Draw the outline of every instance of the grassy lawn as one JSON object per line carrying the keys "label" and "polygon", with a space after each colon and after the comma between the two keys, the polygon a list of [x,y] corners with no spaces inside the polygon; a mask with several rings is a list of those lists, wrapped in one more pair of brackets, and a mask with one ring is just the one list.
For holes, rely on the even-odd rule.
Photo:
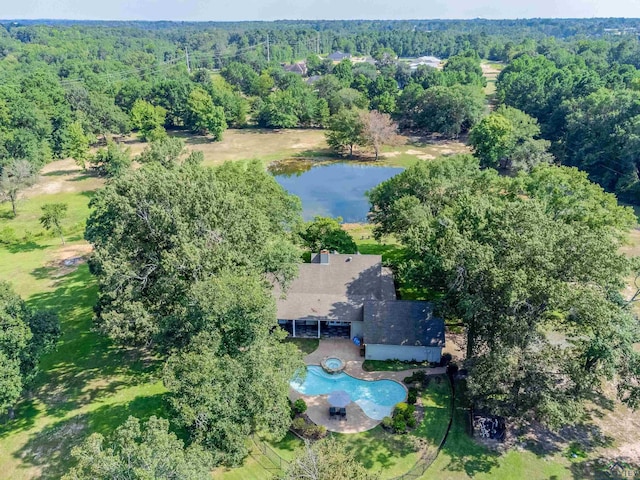
{"label": "grassy lawn", "polygon": [[[153,414],[165,415],[163,397],[165,391],[159,379],[158,362],[153,358],[143,358],[113,347],[107,340],[92,329],[92,308],[96,300],[97,288],[86,264],[68,268],[61,265],[61,260],[85,254],[88,249],[81,236],[88,210],[89,192],[79,191],[38,195],[21,201],[16,219],[10,217],[7,204],[0,207],[0,231],[14,230],[16,243],[0,246],[0,278],[9,280],[17,292],[34,308],[57,310],[61,319],[62,337],[57,350],[42,358],[38,376],[22,402],[17,404],[15,420],[0,419],[0,479],[59,478],[70,464],[70,449],[92,432],[108,433],[130,415],[146,418]],[[69,216],[65,224],[69,242],[63,247],[60,240],[44,233],[38,222],[41,204],[50,202],[64,202],[69,204]]]}
{"label": "grassy lawn", "polygon": [[373,360],[364,360],[362,367],[364,371],[400,371],[418,368],[429,368],[429,362],[407,362],[396,360],[383,361]]}
{"label": "grassy lawn", "polygon": [[295,338],[289,337],[284,340],[286,341],[295,344],[302,353],[303,355],[307,355],[311,353],[317,349],[319,345],[319,339],[315,338]]}
{"label": "grassy lawn", "polygon": [[[274,464],[257,451],[250,441],[252,455],[246,458],[244,464],[238,468],[219,468],[213,471],[214,477],[226,480],[262,480],[271,478],[271,473],[274,468]],[[282,458],[288,461],[294,458],[298,449],[303,445],[302,441],[292,433],[288,432],[284,439],[278,442],[269,442],[266,444]],[[277,473],[274,469],[272,473]]]}
{"label": "grassy lawn", "polygon": [[474,479],[483,480],[488,479],[509,480],[517,478],[525,478],[529,480],[540,480],[547,479],[562,480],[575,478],[569,468],[571,464],[562,455],[540,456],[529,450],[512,449],[501,455],[491,451],[477,443],[468,434],[467,411],[457,400],[453,423],[447,440],[438,457],[424,475],[421,480],[457,480]]}

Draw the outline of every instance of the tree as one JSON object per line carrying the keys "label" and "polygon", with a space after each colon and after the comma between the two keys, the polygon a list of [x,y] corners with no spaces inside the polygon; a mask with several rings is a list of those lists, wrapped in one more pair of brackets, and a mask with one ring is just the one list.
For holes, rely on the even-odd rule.
{"label": "tree", "polygon": [[108,140],[106,148],[100,148],[91,159],[92,168],[96,171],[98,175],[109,177],[116,177],[121,175],[131,168],[131,159],[130,150],[111,140]]}
{"label": "tree", "polygon": [[498,168],[500,161],[508,155],[514,147],[514,135],[512,123],[503,116],[499,114],[491,114],[483,119],[471,130],[469,138],[470,143],[474,150],[474,154],[481,160],[481,165]]}
{"label": "tree", "polygon": [[[467,155],[417,165],[372,190],[370,197],[377,235],[395,233],[408,250],[401,269],[417,286],[443,293],[440,309],[445,316],[462,320],[466,327],[469,392],[476,404],[500,415],[537,419],[555,426],[576,421],[584,403],[603,380],[617,376],[619,398],[633,407],[640,371],[627,367],[637,364],[638,353],[632,347],[638,336],[632,315],[617,298],[629,264],[618,251],[627,230],[634,221],[629,210],[618,206],[616,200],[588,181],[583,173],[561,167],[536,167],[531,174],[521,173],[517,178],[501,177],[493,170],[480,170],[478,161]],[[564,340],[559,344],[549,337],[558,333]]]}
{"label": "tree", "polygon": [[550,143],[545,140],[535,140],[535,136],[539,135],[540,129],[536,120],[523,112],[512,107],[500,106],[497,110],[480,121],[472,130],[470,134],[470,143],[474,149],[474,155],[479,158],[483,167],[502,168],[512,171],[524,170],[529,171],[536,165],[542,163],[549,163],[553,162],[553,156],[547,152]]}
{"label": "tree", "polygon": [[303,451],[291,462],[282,475],[277,478],[282,480],[376,480],[381,477],[377,474],[368,472],[364,466],[355,459],[352,453],[342,448],[339,442],[333,438],[327,438],[311,444],[306,441]]}
{"label": "tree", "polygon": [[73,448],[71,454],[77,463],[62,478],[66,480],[111,480],[117,478],[136,480],[158,479],[173,480],[207,480],[211,478],[208,456],[197,446],[184,447],[183,442],[169,431],[169,421],[153,416],[144,424],[134,417],[130,416],[125,423],[119,426],[107,441],[101,433],[93,433],[80,445]]}
{"label": "tree", "polygon": [[87,222],[85,238],[93,244],[92,271],[97,275],[100,287],[96,324],[99,329],[117,342],[128,345],[153,345],[159,350],[178,348],[187,344],[196,331],[191,331],[183,318],[193,283],[228,271],[269,275],[285,284],[296,274],[299,254],[286,233],[299,221],[299,200],[288,195],[258,161],[245,165],[229,163],[215,169],[205,168],[195,162],[187,162],[170,169],[153,162],[113,180],[91,200],[92,212]]}
{"label": "tree", "polygon": [[156,162],[167,168],[171,168],[177,164],[180,158],[185,152],[185,147],[184,142],[181,138],[167,137],[151,142],[143,151],[137,159],[142,163]]}
{"label": "tree", "polygon": [[273,438],[281,439],[290,427],[289,380],[303,364],[295,347],[282,342],[287,333],[277,327],[275,312],[275,301],[271,292],[264,289],[263,280],[256,276],[243,276],[233,272],[194,285],[191,311],[188,316],[195,331],[200,330],[189,346],[169,358],[165,367],[164,382],[171,393],[170,402],[180,425],[188,429],[193,439],[213,453],[216,462],[236,466],[247,454],[246,437],[258,431],[268,432]]}
{"label": "tree", "polygon": [[44,311],[39,312],[28,308],[24,301],[14,293],[9,284],[5,282],[0,282],[0,343],[0,414],[10,411],[25,387],[32,380],[35,375],[40,357],[54,347],[60,332],[58,318],[54,314]]}
{"label": "tree", "polygon": [[3,168],[0,178],[0,200],[11,202],[13,216],[17,217],[17,204],[21,191],[35,183],[37,179],[37,177],[33,170],[32,164],[28,161],[24,159],[16,159]]}
{"label": "tree", "polygon": [[51,204],[46,204],[41,207],[43,213],[39,219],[41,225],[47,230],[52,230],[60,236],[63,246],[65,242],[61,223],[67,215],[68,205],[65,203],[49,203]]}
{"label": "tree", "polygon": [[335,75],[342,85],[346,87],[350,87],[352,82],[354,78],[353,71],[353,66],[352,62],[348,59],[344,59],[334,66],[332,74]]}
{"label": "tree", "polygon": [[305,247],[309,248],[311,252],[318,252],[325,249],[332,251],[334,250],[344,254],[357,253],[357,246],[350,234],[343,229],[340,224],[342,218],[321,217],[317,216],[313,221],[305,223],[300,230],[299,235]]}
{"label": "tree", "polygon": [[211,96],[203,88],[197,87],[189,94],[187,105],[187,117],[186,124],[194,131],[204,135],[210,133],[216,141],[221,140],[222,134],[227,127],[223,108],[218,106],[214,106]]}
{"label": "tree", "polygon": [[375,160],[378,160],[380,150],[383,145],[392,144],[397,140],[397,125],[388,114],[374,110],[361,113],[361,121],[363,126],[362,131],[362,138],[365,144],[373,148],[375,155]]}
{"label": "tree", "polygon": [[409,118],[403,118],[406,124],[432,132],[440,133],[449,137],[456,137],[472,128],[483,116],[486,108],[484,94],[480,88],[473,86],[454,85],[450,87],[444,86],[435,86],[427,89],[414,99],[415,103],[408,104]]}
{"label": "tree", "polygon": [[76,161],[76,164],[80,166],[84,170],[86,167],[86,162],[89,156],[89,139],[85,134],[82,126],[79,121],[72,122],[67,129],[67,135],[65,149],[67,154]]}
{"label": "tree", "polygon": [[133,105],[130,115],[133,127],[138,129],[142,140],[147,141],[157,140],[166,136],[164,125],[167,112],[162,106],[155,106],[145,100],[137,99]]}
{"label": "tree", "polygon": [[363,136],[364,127],[360,113],[355,110],[342,110],[330,117],[328,128],[325,134],[329,146],[341,154],[348,152],[349,158],[353,158],[353,151],[355,146],[360,145],[364,143]]}

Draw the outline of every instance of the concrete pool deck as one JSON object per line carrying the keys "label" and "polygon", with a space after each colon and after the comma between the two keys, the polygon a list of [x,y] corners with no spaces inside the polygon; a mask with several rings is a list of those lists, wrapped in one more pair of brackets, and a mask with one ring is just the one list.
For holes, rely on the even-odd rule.
{"label": "concrete pool deck", "polygon": [[[446,367],[441,367],[426,369],[412,369],[396,372],[379,371],[375,372],[368,372],[362,369],[364,358],[360,356],[360,349],[353,344],[351,340],[343,339],[322,339],[319,343],[319,347],[304,358],[305,364],[310,365],[320,365],[321,361],[328,356],[337,357],[344,361],[346,365],[344,372],[354,377],[366,380],[379,380],[384,379],[395,380],[404,386],[402,380],[416,371],[425,370],[428,375],[438,375],[446,373]],[[330,419],[329,411],[328,395],[318,395],[310,396],[304,395],[291,388],[289,396],[292,402],[299,398],[303,398],[308,407],[306,413],[310,420],[319,425],[325,426],[329,431],[341,433],[358,433],[372,429],[382,422],[369,418],[357,404],[352,402],[346,407],[347,415],[347,420]]]}

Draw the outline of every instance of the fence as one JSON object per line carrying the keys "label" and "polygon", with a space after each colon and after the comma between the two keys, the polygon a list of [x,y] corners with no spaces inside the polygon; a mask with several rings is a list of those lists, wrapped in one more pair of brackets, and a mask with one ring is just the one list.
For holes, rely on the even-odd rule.
{"label": "fence", "polygon": [[254,435],[251,436],[252,440],[256,450],[259,454],[252,454],[255,460],[264,468],[269,471],[276,472],[283,471],[290,463],[284,459],[267,444],[259,439]]}
{"label": "fence", "polygon": [[420,478],[432,464],[436,459],[440,451],[446,442],[453,422],[455,407],[455,385],[453,380],[450,375],[447,375],[451,391],[450,416],[448,424],[444,434],[437,448],[431,449],[424,453],[412,468],[412,469],[402,475],[393,478],[392,480],[414,480]]}
{"label": "fence", "polygon": [[[410,470],[402,475],[393,478],[390,480],[414,480],[420,478],[432,464],[436,459],[440,451],[446,442],[452,425],[455,409],[455,396],[456,394],[454,382],[450,375],[447,375],[448,380],[451,391],[450,416],[448,424],[444,434],[438,446],[423,453],[419,459]],[[254,435],[252,435],[252,440],[256,448],[264,459],[271,465],[264,466],[266,462],[254,455],[257,462],[265,469],[272,472],[283,471],[290,463],[284,459],[268,445],[259,439]]]}

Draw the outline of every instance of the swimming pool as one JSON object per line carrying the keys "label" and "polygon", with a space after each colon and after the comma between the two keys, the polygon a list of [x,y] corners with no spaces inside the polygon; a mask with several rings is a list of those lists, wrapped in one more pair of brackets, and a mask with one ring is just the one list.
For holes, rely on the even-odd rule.
{"label": "swimming pool", "polygon": [[376,420],[381,420],[386,416],[390,416],[396,404],[406,400],[406,389],[400,384],[392,380],[384,380],[368,381],[355,378],[345,373],[330,374],[324,371],[322,367],[313,365],[307,367],[307,374],[304,380],[295,377],[290,383],[291,387],[305,395],[319,395],[328,394],[336,390],[343,390],[348,393],[352,401],[359,405],[367,416]]}

